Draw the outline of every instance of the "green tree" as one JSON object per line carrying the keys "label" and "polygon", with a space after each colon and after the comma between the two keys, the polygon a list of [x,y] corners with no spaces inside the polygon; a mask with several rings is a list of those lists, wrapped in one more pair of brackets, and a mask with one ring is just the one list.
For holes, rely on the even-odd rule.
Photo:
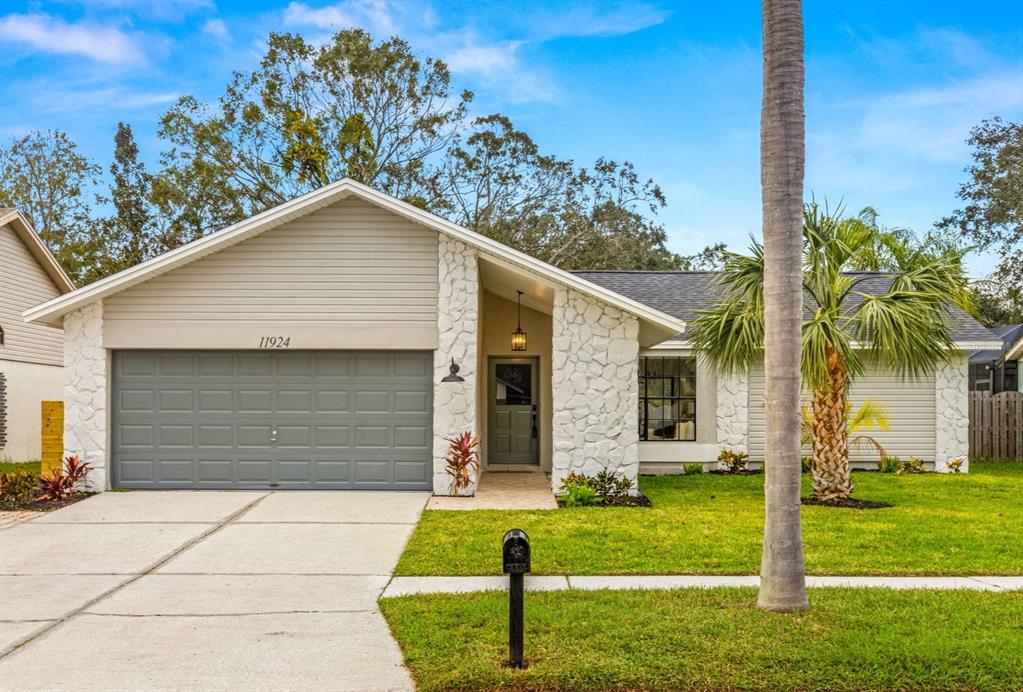
{"label": "green tree", "polygon": [[994,327],[1012,324],[1023,323],[1023,288],[1017,284],[1003,280],[1000,276],[996,275],[984,279],[972,282],[970,286],[970,314],[987,327]]}
{"label": "green tree", "polygon": [[189,240],[346,176],[429,209],[436,204],[435,178],[442,158],[463,123],[471,92],[454,93],[446,64],[436,59],[419,60],[406,42],[396,37],[377,43],[362,29],[345,29],[319,45],[293,34],[271,33],[259,68],[249,73],[237,73],[216,106],[207,105],[190,96],[182,98],[161,120],[160,135],[172,145],[163,158],[165,169],[155,187],[155,198],[171,221],[166,244]]}
{"label": "green tree", "polygon": [[[886,291],[866,293],[859,286],[874,277],[846,273],[862,244],[869,242],[870,229],[859,224],[848,224],[811,202],[804,212],[802,290],[809,309],[801,325],[801,371],[803,384],[811,392],[813,417],[812,472],[814,497],[824,501],[848,498],[853,491],[848,458],[848,431],[845,418],[849,384],[863,373],[871,360],[910,378],[928,373],[955,348],[945,319],[949,297],[961,288],[956,265],[946,257],[934,257],[909,270],[892,272]],[[717,370],[730,373],[758,363],[763,354],[764,334],[765,265],[763,247],[754,241],[750,256],[730,254],[722,277],[725,299],[694,321],[694,344]]]}
{"label": "green tree", "polygon": [[908,229],[883,227],[880,223],[879,214],[874,207],[866,207],[856,216],[843,219],[842,223],[853,227],[851,231],[864,239],[853,255],[848,265],[848,271],[908,272],[939,259],[955,276],[953,283],[954,291],[950,296],[951,301],[968,311],[972,308],[972,299],[964,263],[965,256],[974,249],[957,234],[948,231],[937,229],[920,236]]}
{"label": "green tree", "polygon": [[718,271],[722,269],[724,265],[724,261],[727,254],[727,247],[725,243],[719,243],[705,247],[703,250],[693,254],[681,257],[681,264],[680,269],[688,271]]}
{"label": "green tree", "polygon": [[90,282],[145,261],[157,253],[159,246],[156,237],[150,200],[151,188],[151,177],[138,157],[139,151],[130,125],[119,121],[115,138],[114,162],[110,166],[112,181],[110,192],[110,201],[114,209],[114,215],[95,225],[100,235],[87,245],[95,249],[93,261],[83,271],[83,281]]}
{"label": "green tree", "polygon": [[972,164],[964,169],[970,178],[959,187],[958,196],[965,204],[937,224],[939,228],[957,230],[983,249],[995,248],[1002,257],[998,267],[1001,279],[1018,289],[1023,288],[1023,123],[1006,122],[997,116],[983,121],[972,130],[968,143],[973,147]]}
{"label": "green tree", "polygon": [[761,318],[758,346],[763,351],[767,384],[767,409],[765,449],[765,519],[758,607],[781,612],[808,608],[802,543],[800,494],[799,327],[802,310],[800,283],[800,222],[805,164],[805,123],[804,100],[805,78],[803,22],[801,0],[762,0],[763,49],[763,89],[760,138],[761,185],[764,246],[757,251],[761,268],[759,289],[750,291]]}
{"label": "green tree", "polygon": [[86,265],[88,253],[85,248],[93,234],[91,215],[90,195],[97,184],[100,167],[78,152],[77,146],[66,133],[58,130],[32,132],[12,140],[8,146],[0,149],[0,207],[15,207],[25,215],[72,279],[78,282],[88,269]]}

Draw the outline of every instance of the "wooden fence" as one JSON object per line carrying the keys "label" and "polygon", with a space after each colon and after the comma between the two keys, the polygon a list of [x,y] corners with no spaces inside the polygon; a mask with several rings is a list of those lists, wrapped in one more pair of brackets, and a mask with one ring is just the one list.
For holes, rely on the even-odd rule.
{"label": "wooden fence", "polygon": [[988,392],[969,392],[969,456],[973,459],[1008,459],[1023,460],[1023,392],[1005,392],[993,395]]}

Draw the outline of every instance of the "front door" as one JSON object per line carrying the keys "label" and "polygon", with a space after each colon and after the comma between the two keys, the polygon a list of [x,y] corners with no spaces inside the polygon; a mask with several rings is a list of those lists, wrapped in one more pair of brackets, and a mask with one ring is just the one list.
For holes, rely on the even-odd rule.
{"label": "front door", "polygon": [[489,363],[489,399],[487,459],[489,464],[539,464],[538,446],[539,361],[535,358],[490,358]]}

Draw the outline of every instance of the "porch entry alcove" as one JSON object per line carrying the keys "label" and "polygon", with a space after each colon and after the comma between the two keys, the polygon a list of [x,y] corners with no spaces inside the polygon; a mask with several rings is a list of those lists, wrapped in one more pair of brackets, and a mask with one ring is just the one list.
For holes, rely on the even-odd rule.
{"label": "porch entry alcove", "polygon": [[[491,470],[550,470],[552,458],[552,372],[551,368],[553,291],[548,285],[481,258],[480,265],[480,341],[477,384],[482,467]],[[512,351],[512,336],[519,324],[527,336],[525,351]],[[521,319],[517,308],[518,291],[522,291],[521,300]]]}

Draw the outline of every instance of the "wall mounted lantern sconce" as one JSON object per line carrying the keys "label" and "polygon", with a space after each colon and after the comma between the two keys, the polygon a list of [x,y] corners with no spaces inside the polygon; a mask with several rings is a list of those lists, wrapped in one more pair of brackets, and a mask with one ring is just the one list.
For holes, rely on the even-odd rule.
{"label": "wall mounted lantern sconce", "polygon": [[522,291],[517,291],[518,297],[517,327],[511,336],[511,351],[527,351],[527,337],[526,332],[521,329],[521,301]]}
{"label": "wall mounted lantern sconce", "polygon": [[449,374],[442,378],[441,383],[455,382],[464,382],[464,378],[458,375],[460,368],[455,362],[453,357],[449,369]]}

